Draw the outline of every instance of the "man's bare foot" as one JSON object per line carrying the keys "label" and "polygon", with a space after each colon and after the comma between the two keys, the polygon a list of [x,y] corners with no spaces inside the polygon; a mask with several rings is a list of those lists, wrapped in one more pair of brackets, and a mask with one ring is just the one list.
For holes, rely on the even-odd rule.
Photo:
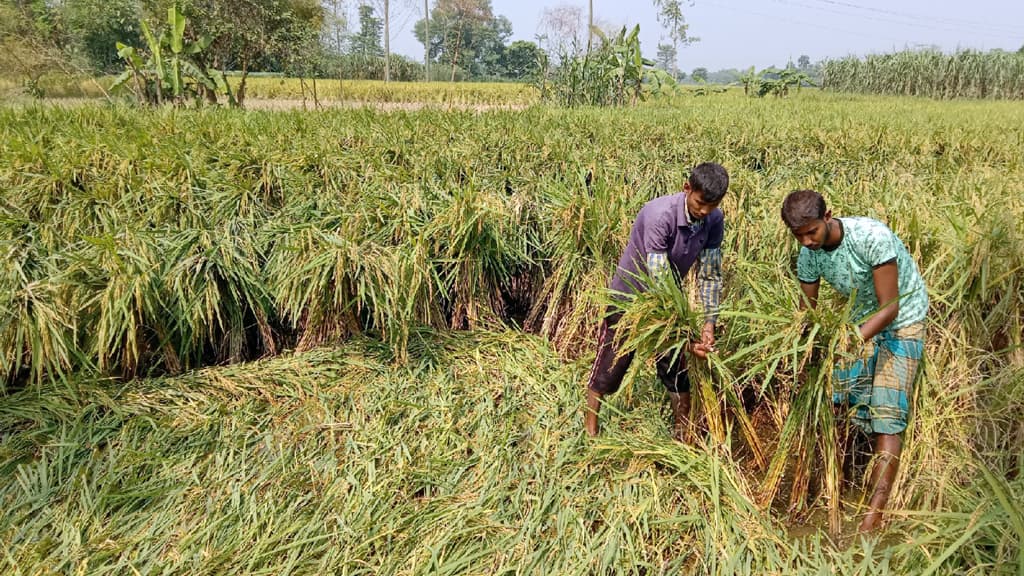
{"label": "man's bare foot", "polygon": [[678,442],[682,444],[689,445],[691,444],[691,437],[690,432],[688,427],[676,427],[673,432],[673,439]]}
{"label": "man's bare foot", "polygon": [[600,431],[598,421],[598,417],[603,395],[588,388],[585,413],[585,430],[590,437],[594,437],[598,435]]}
{"label": "man's bare foot", "polygon": [[875,460],[872,467],[871,482],[874,487],[874,491],[869,504],[869,511],[860,524],[859,531],[863,533],[874,531],[880,528],[882,524],[882,510],[886,509],[892,488],[894,484],[901,450],[901,439],[898,435],[880,434],[874,434],[874,448]]}
{"label": "man's bare foot", "polygon": [[880,528],[882,523],[882,512],[875,510],[871,510],[864,518],[859,526],[858,531],[861,533],[868,533],[873,532]]}
{"label": "man's bare foot", "polygon": [[690,393],[686,392],[682,393],[676,393],[670,392],[669,395],[672,411],[673,423],[672,429],[673,437],[676,441],[686,444],[690,444],[690,433],[689,435],[690,423],[689,417],[690,409]]}

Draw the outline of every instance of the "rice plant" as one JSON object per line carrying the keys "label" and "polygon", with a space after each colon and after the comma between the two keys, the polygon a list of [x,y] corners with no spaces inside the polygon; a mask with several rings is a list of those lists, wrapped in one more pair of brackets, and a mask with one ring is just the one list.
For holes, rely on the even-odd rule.
{"label": "rice plant", "polygon": [[[222,110],[139,111],[117,107],[0,107],[0,349],[4,381],[0,410],[1,560],[5,572],[276,573],[596,573],[745,573],[1016,572],[1020,565],[1022,301],[1020,292],[1024,117],[1014,103],[907,99],[804,91],[783,100],[748,99],[732,92],[699,101],[666,99],[623,110],[533,108],[475,113],[436,110],[387,113],[370,109],[275,113]],[[932,303],[924,371],[918,383],[887,530],[880,540],[851,538],[844,529],[861,508],[856,491],[839,490],[842,423],[834,419],[827,394],[829,368],[840,352],[842,306],[823,291],[820,316],[796,316],[795,244],[778,218],[778,204],[789,189],[821,188],[838,215],[868,215],[885,221],[906,241],[923,273]],[[638,361],[631,394],[613,397],[608,431],[593,443],[582,436],[581,389],[592,354],[604,291],[637,211],[650,198],[678,190],[690,166],[705,159],[728,166],[733,180],[726,199],[725,294],[717,356],[694,367],[703,421],[696,449],[676,444],[665,434],[662,397],[649,367]],[[651,294],[634,307],[632,346],[652,355],[682,341],[692,318],[682,295]]]}

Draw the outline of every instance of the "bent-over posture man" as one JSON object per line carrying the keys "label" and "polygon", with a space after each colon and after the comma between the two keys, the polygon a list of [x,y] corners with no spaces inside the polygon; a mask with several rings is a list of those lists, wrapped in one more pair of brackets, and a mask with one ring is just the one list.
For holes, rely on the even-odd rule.
{"label": "bent-over posture man", "polygon": [[[715,339],[714,333],[722,285],[721,273],[723,228],[723,214],[718,207],[728,189],[728,175],[724,167],[715,163],[702,163],[693,168],[682,192],[656,198],[643,206],[634,222],[627,245],[610,284],[612,290],[622,294],[639,293],[647,287],[638,285],[637,275],[646,273],[649,277],[658,278],[671,273],[680,281],[699,259],[699,284],[705,319],[700,342],[692,345],[692,352],[701,358],[714,349]],[[632,352],[619,356],[615,343],[615,327],[622,314],[614,313],[604,319],[600,328],[597,354],[588,384],[585,429],[592,436],[599,433],[598,416],[604,396],[617,391],[633,358]],[[659,358],[656,363],[658,376],[668,391],[674,420],[673,434],[677,440],[684,440],[690,406],[690,388],[685,355],[680,352],[674,359],[669,355]]]}
{"label": "bent-over posture man", "polygon": [[872,437],[874,457],[871,479],[874,489],[867,514],[860,524],[860,531],[871,531],[879,526],[896,476],[901,449],[901,434],[906,428],[913,382],[923,355],[928,298],[925,286],[916,264],[901,240],[884,223],[865,217],[833,218],[820,194],[810,189],[791,192],[782,203],[781,216],[801,245],[797,263],[797,274],[803,294],[801,307],[816,307],[822,277],[838,292],[848,298],[853,297],[854,336],[860,339],[858,358],[848,365],[835,367],[833,374],[834,404],[848,409],[852,422]]}

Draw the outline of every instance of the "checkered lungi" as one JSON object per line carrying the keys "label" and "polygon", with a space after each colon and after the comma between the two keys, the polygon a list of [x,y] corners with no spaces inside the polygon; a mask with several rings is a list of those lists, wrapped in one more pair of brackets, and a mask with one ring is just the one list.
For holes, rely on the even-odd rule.
{"label": "checkered lungi", "polygon": [[858,359],[847,365],[836,368],[833,372],[833,403],[850,407],[851,421],[867,433],[896,434],[902,433],[906,427],[912,388],[924,352],[925,325],[923,321],[895,330],[886,330],[864,344]]}

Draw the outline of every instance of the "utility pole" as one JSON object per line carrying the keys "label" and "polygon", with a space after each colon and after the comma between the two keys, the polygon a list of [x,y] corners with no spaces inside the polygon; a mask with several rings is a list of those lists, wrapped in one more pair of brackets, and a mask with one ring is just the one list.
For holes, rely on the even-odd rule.
{"label": "utility pole", "polygon": [[339,56],[342,52],[341,27],[341,18],[339,14],[339,0],[333,0],[331,4],[332,4],[334,20],[335,51]]}
{"label": "utility pole", "polygon": [[594,26],[593,19],[593,0],[589,0],[589,6],[588,29],[588,37],[587,52],[590,53],[592,45],[593,27]]}
{"label": "utility pole", "polygon": [[428,1],[430,0],[424,0],[425,35],[426,40],[425,43],[425,79],[428,83],[431,79],[430,72],[430,45],[431,41],[430,32],[430,19]]}
{"label": "utility pole", "polygon": [[384,0],[384,41],[385,55],[384,78],[385,82],[390,82],[390,35],[389,26],[390,22],[389,11],[389,0]]}
{"label": "utility pole", "polygon": [[[341,62],[340,56],[342,55],[342,34],[341,19],[339,13],[339,0],[333,0],[332,5],[333,9],[335,32],[335,47],[336,55],[340,58],[336,61]],[[338,82],[339,86],[338,93],[338,100],[342,99],[343,90],[342,73],[339,65],[338,76]]]}

